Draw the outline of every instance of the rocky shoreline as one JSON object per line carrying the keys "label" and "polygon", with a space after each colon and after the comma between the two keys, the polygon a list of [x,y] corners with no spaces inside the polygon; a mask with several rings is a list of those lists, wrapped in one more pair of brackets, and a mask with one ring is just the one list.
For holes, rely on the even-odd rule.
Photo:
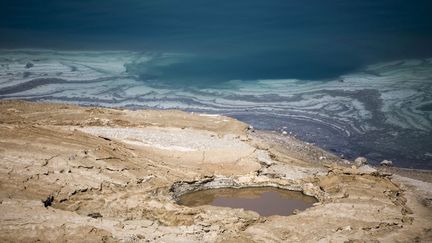
{"label": "rocky shoreline", "polygon": [[[381,166],[377,168],[344,160],[321,149],[286,135],[252,130],[248,125],[228,117],[174,111],[140,110],[136,111],[17,101],[0,101],[0,238],[1,242],[32,241],[81,241],[128,242],[132,241],[185,242],[410,242],[430,242],[432,238],[432,171],[420,171]],[[210,206],[191,208],[176,204],[176,198],[184,193],[209,188],[238,187],[265,187],[269,186],[298,191],[317,198],[319,202],[312,207],[291,216],[262,217],[251,211]]]}

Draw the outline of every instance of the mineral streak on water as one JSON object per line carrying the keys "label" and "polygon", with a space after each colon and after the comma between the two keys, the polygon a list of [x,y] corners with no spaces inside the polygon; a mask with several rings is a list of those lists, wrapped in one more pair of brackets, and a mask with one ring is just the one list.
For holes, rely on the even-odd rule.
{"label": "mineral streak on water", "polygon": [[[189,86],[181,88],[155,83],[155,80],[143,78],[142,69],[135,69],[134,66],[143,66],[162,57],[132,52],[66,52],[35,50],[16,50],[0,52],[0,99],[21,99],[59,102],[116,107],[167,109],[174,108],[186,110],[230,115],[247,122],[258,128],[279,131],[283,128],[305,140],[314,143],[338,154],[351,158],[361,154],[377,162],[383,159],[393,159],[399,166],[425,168],[431,168],[432,128],[432,59],[419,59],[401,60],[370,65],[359,71],[342,75],[332,80],[318,81],[291,79],[267,80],[235,80],[208,87]],[[170,55],[166,54],[162,58],[166,61]],[[177,53],[173,58],[178,59]],[[141,70],[137,74],[134,70]]]}
{"label": "mineral streak on water", "polygon": [[0,5],[0,99],[22,99],[117,107],[166,109],[171,108],[229,115],[251,124],[256,128],[289,132],[308,142],[314,143],[347,158],[364,156],[377,163],[384,159],[392,160],[396,166],[432,169],[432,32],[432,1],[371,0],[357,1],[301,1],[269,0],[209,1],[193,0],[180,2],[171,0],[146,1],[128,0],[61,1],[3,0]]}

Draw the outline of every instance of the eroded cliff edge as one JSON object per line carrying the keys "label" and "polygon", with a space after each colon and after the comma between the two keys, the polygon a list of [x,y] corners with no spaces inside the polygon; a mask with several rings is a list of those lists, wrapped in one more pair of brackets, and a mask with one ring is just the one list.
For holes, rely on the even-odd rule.
{"label": "eroded cliff edge", "polygon": [[[365,165],[358,167],[344,162],[320,149],[286,136],[251,131],[246,124],[227,117],[188,113],[179,111],[125,110],[83,107],[68,105],[33,103],[17,101],[0,101],[0,237],[1,241],[137,241],[255,242],[274,241],[324,242],[365,241],[396,242],[432,241],[432,188],[430,172],[423,172],[424,181],[391,173]],[[204,188],[270,186],[301,191],[318,199],[314,207],[288,217],[276,216],[264,218],[250,211],[209,206],[190,208],[175,204],[176,198],[183,193]]]}

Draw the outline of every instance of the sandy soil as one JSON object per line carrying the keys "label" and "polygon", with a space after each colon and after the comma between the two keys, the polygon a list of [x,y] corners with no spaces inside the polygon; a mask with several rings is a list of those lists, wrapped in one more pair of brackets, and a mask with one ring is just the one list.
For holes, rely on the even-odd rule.
{"label": "sandy soil", "polygon": [[[432,188],[430,172],[422,171],[375,168],[366,165],[358,167],[320,149],[287,136],[248,130],[248,125],[227,117],[195,114],[178,111],[133,111],[11,101],[0,101],[0,242],[31,241],[128,242],[132,241],[185,242],[432,242]],[[210,206],[192,208],[176,204],[177,198],[185,193],[208,188],[245,187],[270,186],[299,191],[317,198],[319,202],[310,208],[287,217],[281,216],[262,217],[251,211]]]}

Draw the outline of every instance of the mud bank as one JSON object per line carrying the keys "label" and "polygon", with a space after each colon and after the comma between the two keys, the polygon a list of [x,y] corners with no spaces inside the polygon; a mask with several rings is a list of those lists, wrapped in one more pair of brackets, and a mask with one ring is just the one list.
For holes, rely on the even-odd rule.
{"label": "mud bank", "polygon": [[[432,186],[429,173],[411,171],[409,175],[365,165],[358,167],[320,149],[287,136],[248,130],[248,125],[224,116],[211,116],[174,111],[135,111],[9,101],[0,101],[0,238],[1,242],[18,241],[84,241],[127,242],[131,241],[190,242],[321,242],[367,241],[394,242],[432,241]],[[262,217],[251,211],[212,206],[190,207],[178,205],[175,201],[184,193],[211,188],[227,188],[253,187],[272,187],[300,191],[317,199],[314,206],[290,216]]]}

